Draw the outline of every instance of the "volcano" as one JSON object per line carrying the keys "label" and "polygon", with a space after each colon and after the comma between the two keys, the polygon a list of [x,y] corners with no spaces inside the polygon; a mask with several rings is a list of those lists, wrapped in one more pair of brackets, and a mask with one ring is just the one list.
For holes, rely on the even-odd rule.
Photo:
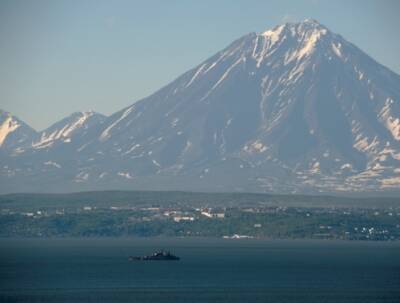
{"label": "volcano", "polygon": [[[129,189],[268,192],[287,193],[319,193],[394,191],[400,190],[400,76],[378,63],[354,45],[314,20],[308,19],[298,23],[287,23],[260,33],[250,33],[238,39],[224,49],[153,94],[107,117],[91,114],[91,123],[82,123],[84,131],[58,137],[56,132],[36,133],[26,126],[22,140],[19,136],[9,137],[13,132],[5,134],[0,148],[1,154],[0,192],[41,191],[64,191],[106,189]],[[0,129],[6,129],[4,122]],[[56,134],[49,139],[49,133]]]}

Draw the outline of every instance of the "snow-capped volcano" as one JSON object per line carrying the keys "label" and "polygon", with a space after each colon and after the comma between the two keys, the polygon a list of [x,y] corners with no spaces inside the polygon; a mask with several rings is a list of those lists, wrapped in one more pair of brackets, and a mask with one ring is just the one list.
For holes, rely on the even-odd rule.
{"label": "snow-capped volcano", "polygon": [[[74,149],[66,157],[56,153],[52,158],[68,159],[69,174],[63,178],[58,190],[102,188],[179,189],[230,191],[234,190],[288,192],[304,192],[373,191],[400,188],[400,76],[379,64],[352,44],[314,20],[306,20],[299,23],[288,23],[260,33],[250,33],[240,38],[227,47],[152,95],[106,118],[103,123],[96,123],[85,132]],[[60,128],[50,132],[45,135],[52,138],[58,137]],[[37,171],[37,179],[47,176]]]}

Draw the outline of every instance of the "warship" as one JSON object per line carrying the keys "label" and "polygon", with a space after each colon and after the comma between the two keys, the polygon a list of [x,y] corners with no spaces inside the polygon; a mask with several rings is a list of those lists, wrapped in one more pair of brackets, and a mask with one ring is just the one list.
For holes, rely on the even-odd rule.
{"label": "warship", "polygon": [[141,256],[129,256],[128,260],[129,259],[131,261],[161,261],[177,261],[181,258],[174,255],[168,251],[161,250],[155,252],[151,255]]}

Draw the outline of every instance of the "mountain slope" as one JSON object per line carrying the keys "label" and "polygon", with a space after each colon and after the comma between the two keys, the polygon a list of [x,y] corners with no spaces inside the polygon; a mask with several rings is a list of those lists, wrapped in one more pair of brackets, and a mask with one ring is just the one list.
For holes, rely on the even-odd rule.
{"label": "mountain slope", "polygon": [[37,133],[31,137],[29,141],[13,140],[8,149],[4,149],[0,159],[0,178],[1,183],[0,192],[16,192],[21,190],[30,191],[48,191],[53,185],[61,187],[65,184],[66,180],[75,174],[77,167],[76,149],[84,142],[86,136],[90,133],[93,128],[102,124],[106,117],[100,114],[91,111],[89,112],[76,112],[58,122],[41,132]]}
{"label": "mountain slope", "polygon": [[0,151],[4,153],[8,153],[12,151],[16,153],[22,152],[22,148],[27,145],[34,141],[37,135],[36,131],[16,117],[11,114],[11,113],[0,110]]}
{"label": "mountain slope", "polygon": [[[251,33],[240,38],[227,47],[152,95],[112,115],[89,129],[67,157],[69,173],[59,177],[57,190],[105,188],[177,189],[227,191],[319,192],[395,190],[400,189],[400,77],[376,62],[352,44],[314,20],[306,20],[299,23],[288,23],[262,33]],[[48,175],[37,172],[36,177],[40,180]],[[32,187],[40,187],[40,181]]]}
{"label": "mountain slope", "polygon": [[66,143],[71,143],[72,140],[78,140],[82,137],[85,136],[89,129],[93,127],[103,123],[106,117],[104,115],[91,111],[86,112],[76,112],[56,123],[40,133],[38,140],[33,144],[33,148],[38,149],[47,148],[53,145],[61,142]]}

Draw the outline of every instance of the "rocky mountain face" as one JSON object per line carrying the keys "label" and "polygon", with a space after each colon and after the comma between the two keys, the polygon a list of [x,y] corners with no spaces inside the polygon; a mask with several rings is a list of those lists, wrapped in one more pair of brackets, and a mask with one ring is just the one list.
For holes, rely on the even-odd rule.
{"label": "rocky mountain face", "polygon": [[90,111],[91,112],[76,112],[56,123],[40,133],[37,139],[33,144],[32,147],[36,149],[42,149],[50,147],[54,148],[54,145],[64,145],[64,143],[71,143],[73,139],[74,141],[78,141],[82,138],[87,134],[89,129],[96,125],[104,123],[106,117],[98,113]]}
{"label": "rocky mountain face", "polygon": [[159,189],[221,191],[263,191],[283,193],[350,192],[400,190],[400,77],[375,61],[352,44],[314,20],[306,20],[300,23],[287,23],[261,33],[251,33],[240,38],[224,49],[153,94],[108,117],[93,113],[74,114],[39,134],[24,124],[19,135],[11,122],[2,122],[0,129],[0,151],[0,192],[33,191],[62,191],[100,189]]}
{"label": "rocky mountain face", "polygon": [[0,110],[0,153],[3,157],[9,154],[17,154],[21,151],[21,147],[31,144],[37,135],[36,131],[13,115],[11,113]]}

